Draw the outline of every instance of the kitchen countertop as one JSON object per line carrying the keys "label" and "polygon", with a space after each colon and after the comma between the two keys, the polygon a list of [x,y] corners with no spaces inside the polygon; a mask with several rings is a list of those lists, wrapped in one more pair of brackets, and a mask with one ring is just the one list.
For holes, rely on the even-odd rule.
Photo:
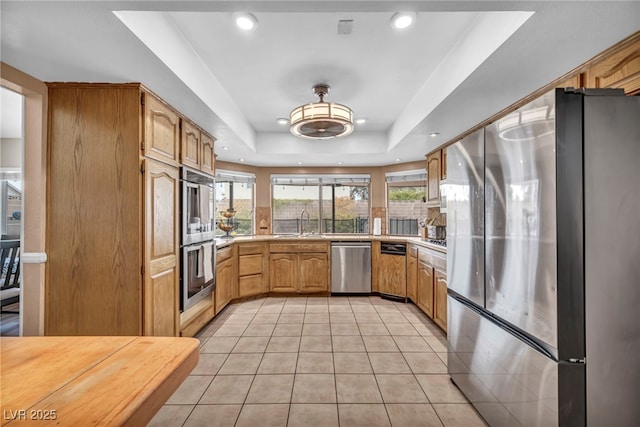
{"label": "kitchen countertop", "polygon": [[0,339],[1,349],[1,392],[2,426],[45,425],[81,426],[86,425],[136,426],[146,425],[198,363],[199,353],[199,340],[192,338],[155,337],[50,337],[4,337]]}
{"label": "kitchen countertop", "polygon": [[415,236],[375,235],[353,234],[306,234],[302,236],[295,234],[279,234],[275,235],[249,235],[235,236],[231,239],[227,238],[216,238],[216,245],[217,249],[221,249],[234,243],[257,242],[267,241],[272,242],[277,241],[292,242],[315,241],[385,241],[402,242],[414,244],[439,252],[446,253],[446,248],[429,242],[425,239]]}

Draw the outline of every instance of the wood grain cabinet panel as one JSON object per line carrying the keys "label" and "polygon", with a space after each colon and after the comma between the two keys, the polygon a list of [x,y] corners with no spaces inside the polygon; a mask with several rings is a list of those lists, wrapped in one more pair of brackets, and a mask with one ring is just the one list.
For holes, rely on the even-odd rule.
{"label": "wood grain cabinet panel", "polygon": [[446,273],[438,269],[435,269],[434,274],[434,316],[432,320],[446,332],[447,330],[447,278]]}
{"label": "wood grain cabinet panel", "polygon": [[431,205],[439,205],[439,189],[441,173],[441,167],[440,150],[430,154],[427,158],[427,203]]}
{"label": "wood grain cabinet panel", "polygon": [[197,169],[201,168],[202,149],[201,148],[201,133],[200,129],[187,120],[182,119],[181,130],[181,145],[180,154],[181,164],[187,166]]}
{"label": "wood grain cabinet panel", "polygon": [[296,254],[284,253],[276,253],[270,255],[270,263],[269,267],[270,271],[270,290],[274,292],[297,292],[298,272],[298,257]]}
{"label": "wood grain cabinet panel", "polygon": [[45,305],[45,335],[178,335],[180,328],[179,299],[179,185],[178,175],[180,131],[180,117],[176,112],[140,84],[70,83],[48,83],[48,125],[47,254]]}
{"label": "wood grain cabinet panel", "polygon": [[[234,267],[232,258],[228,258],[223,261],[218,263],[216,270],[216,275],[215,304],[215,311],[216,315],[222,311],[234,296]],[[228,248],[229,252],[231,252],[231,248]]]}
{"label": "wood grain cabinet panel", "polygon": [[328,291],[329,287],[329,266],[328,253],[317,253],[299,254],[299,283],[298,290],[302,292],[317,292]]}
{"label": "wood grain cabinet panel", "polygon": [[304,243],[270,243],[269,282],[269,288],[271,292],[309,293],[320,292],[327,292],[329,288],[329,245],[325,243],[317,243],[308,242]]}
{"label": "wood grain cabinet panel", "polygon": [[410,245],[410,249],[407,255],[407,296],[412,302],[417,302],[417,272],[418,264],[417,257],[415,254],[415,247]]}
{"label": "wood grain cabinet panel", "polygon": [[419,308],[421,308],[426,315],[433,319],[433,294],[434,278],[433,267],[430,266],[422,262],[418,262],[418,275],[417,304]]}
{"label": "wood grain cabinet panel", "polygon": [[179,328],[179,259],[178,255],[179,241],[179,176],[177,168],[146,158],[145,163],[145,275],[144,302],[144,335],[163,336],[177,336]]}
{"label": "wood grain cabinet panel", "polygon": [[48,137],[46,247],[47,256],[44,311],[46,335],[142,335],[142,203],[143,191],[139,152],[140,92],[138,85],[93,85],[48,83]]}
{"label": "wood grain cabinet panel", "polygon": [[201,132],[201,158],[200,167],[201,171],[213,175],[215,172],[215,157],[214,148],[215,138],[212,137],[204,132]]}
{"label": "wood grain cabinet panel", "polygon": [[590,67],[584,72],[583,79],[585,87],[592,88],[623,88],[628,95],[635,95],[640,94],[640,38],[639,40],[623,49],[607,57]]}
{"label": "wood grain cabinet panel", "polygon": [[378,281],[378,290],[380,293],[402,297],[407,297],[406,284],[406,257],[386,254],[380,254],[377,271]]}
{"label": "wood grain cabinet panel", "polygon": [[179,166],[180,130],[180,119],[178,114],[172,109],[156,97],[149,93],[144,93],[144,134],[143,151],[144,155],[174,166]]}

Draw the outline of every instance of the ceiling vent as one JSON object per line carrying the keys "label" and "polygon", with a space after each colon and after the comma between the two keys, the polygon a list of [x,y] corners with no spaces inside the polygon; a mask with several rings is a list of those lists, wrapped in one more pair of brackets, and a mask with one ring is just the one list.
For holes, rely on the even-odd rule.
{"label": "ceiling vent", "polygon": [[354,20],[351,19],[347,20],[339,20],[338,25],[338,34],[343,35],[345,35],[352,34],[353,30],[353,21]]}

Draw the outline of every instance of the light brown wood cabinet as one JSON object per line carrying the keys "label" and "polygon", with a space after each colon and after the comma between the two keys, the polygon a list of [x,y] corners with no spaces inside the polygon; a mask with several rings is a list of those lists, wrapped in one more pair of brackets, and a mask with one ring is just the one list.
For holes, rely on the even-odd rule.
{"label": "light brown wood cabinet", "polygon": [[47,254],[45,296],[45,335],[176,335],[178,331],[178,192],[177,169],[179,132],[178,117],[174,111],[139,84],[106,84],[50,83],[49,87],[48,124]]}
{"label": "light brown wood cabinet", "polygon": [[145,159],[145,213],[144,272],[144,335],[155,336],[177,336],[179,329],[179,258],[178,254],[179,242],[179,176],[177,168],[162,163],[151,159]]}
{"label": "light brown wood cabinet", "polygon": [[237,292],[235,290],[236,277],[235,273],[234,264],[233,247],[226,247],[217,252],[216,278],[215,301],[215,313],[216,315],[221,312],[232,299],[236,297]]}
{"label": "light brown wood cabinet", "polygon": [[590,88],[623,88],[628,95],[635,95],[640,94],[640,37],[636,37],[639,39],[634,43],[629,45],[615,53],[606,57],[602,60],[589,67],[582,75],[584,86]]}
{"label": "light brown wood cabinet", "polygon": [[202,130],[201,134],[202,154],[201,159],[200,170],[205,173],[213,175],[215,172],[215,157],[214,148],[215,138],[206,133]]}
{"label": "light brown wood cabinet", "polygon": [[417,275],[417,306],[440,327],[446,332],[447,316],[447,292],[446,269],[446,258],[444,254],[421,247],[422,248],[418,248]]}
{"label": "light brown wood cabinet", "polygon": [[446,332],[447,330],[447,276],[445,272],[439,269],[435,269],[434,272],[434,312],[433,321]]}
{"label": "light brown wood cabinet", "polygon": [[417,304],[427,316],[433,319],[433,284],[434,282],[433,267],[423,262],[418,262]]}
{"label": "light brown wood cabinet", "polygon": [[296,292],[298,288],[297,280],[298,264],[298,255],[289,253],[272,253],[270,256],[270,290],[273,292]]}
{"label": "light brown wood cabinet", "polygon": [[441,149],[441,161],[440,176],[440,180],[446,180],[447,178],[447,148],[445,147]]}
{"label": "light brown wood cabinet", "polygon": [[180,132],[180,118],[178,113],[158,98],[146,92],[141,92],[144,115],[144,136],[142,144],[142,149],[144,156],[155,159],[174,166],[179,166]]}
{"label": "light brown wood cabinet", "polygon": [[427,156],[427,204],[433,206],[439,205],[439,189],[441,174],[441,163],[440,150],[432,153]]}
{"label": "light brown wood cabinet", "polygon": [[406,257],[397,255],[381,254],[377,265],[378,287],[378,291],[381,293],[405,298],[407,296]]}
{"label": "light brown wood cabinet", "polygon": [[215,160],[214,149],[214,145],[215,139],[197,126],[184,118],[181,120],[180,159],[182,164],[209,174],[214,174],[214,164]]}
{"label": "light brown wood cabinet", "polygon": [[409,247],[406,260],[407,260],[407,296],[412,302],[417,303],[417,278],[418,270],[417,247],[414,245],[409,245]]}
{"label": "light brown wood cabinet", "polygon": [[329,247],[327,243],[271,243],[270,248],[270,257],[269,267],[271,292],[290,292],[305,293],[328,292],[329,288]]}
{"label": "light brown wood cabinet", "polygon": [[252,243],[250,244],[242,243],[238,245],[238,297],[244,297],[253,296],[268,292],[268,286],[267,282],[268,276],[268,255],[267,243]]}

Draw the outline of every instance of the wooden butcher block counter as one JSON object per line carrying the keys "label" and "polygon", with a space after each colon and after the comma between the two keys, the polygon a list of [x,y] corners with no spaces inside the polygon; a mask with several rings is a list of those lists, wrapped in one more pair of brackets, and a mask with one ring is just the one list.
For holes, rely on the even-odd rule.
{"label": "wooden butcher block counter", "polygon": [[2,425],[17,426],[25,425],[102,426],[145,426],[197,364],[199,355],[199,340],[191,338],[151,337],[2,337],[0,341],[1,348],[0,355],[1,375],[0,398],[2,414]]}

